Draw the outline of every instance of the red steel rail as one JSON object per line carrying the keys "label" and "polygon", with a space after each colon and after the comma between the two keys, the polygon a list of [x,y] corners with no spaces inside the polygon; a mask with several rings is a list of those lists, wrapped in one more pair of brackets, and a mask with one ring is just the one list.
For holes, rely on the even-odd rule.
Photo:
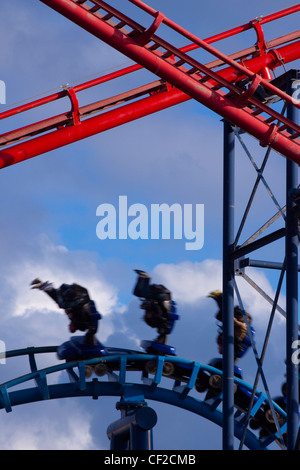
{"label": "red steel rail", "polygon": [[[71,111],[7,133],[0,136],[0,145],[6,146],[23,139],[32,139],[0,150],[0,167],[7,166],[79,140],[193,98],[258,138],[263,145],[269,145],[284,155],[299,163],[299,127],[253,96],[258,86],[263,86],[267,92],[277,95],[280,99],[298,106],[297,102],[269,82],[270,70],[299,58],[300,54],[300,41],[295,41],[300,37],[299,30],[265,44],[261,26],[262,24],[299,11],[300,5],[249,23],[204,40],[199,39],[138,0],[130,0],[155,18],[148,31],[101,0],[88,1],[82,0],[40,0],[42,1],[137,62],[138,64],[35,101],[0,114],[1,119],[29,110],[68,95],[71,101]],[[84,89],[131,72],[144,66],[162,78],[162,79],[126,93],[79,108],[76,93]],[[214,42],[244,31],[254,27],[257,34],[257,45],[228,57],[209,45]],[[178,49],[157,36],[155,32],[162,21],[191,41],[191,45]],[[186,53],[200,46],[212,54],[215,60],[209,64],[203,65],[191,58]],[[234,83],[246,78],[251,83],[245,92]],[[224,63],[228,66],[216,72],[211,69]],[[118,105],[118,109],[102,112]],[[88,117],[93,113],[100,113],[100,116]],[[278,49],[273,47],[292,42]],[[135,98],[133,103],[120,106]],[[234,61],[243,59],[243,65]],[[246,59],[251,54],[257,56],[250,59]]]}

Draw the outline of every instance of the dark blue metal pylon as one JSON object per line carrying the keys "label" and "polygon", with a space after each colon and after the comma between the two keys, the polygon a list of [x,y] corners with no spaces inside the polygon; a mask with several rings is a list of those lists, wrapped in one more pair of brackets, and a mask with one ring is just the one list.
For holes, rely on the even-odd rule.
{"label": "dark blue metal pylon", "polygon": [[[299,373],[299,365],[292,360],[293,354],[293,344],[298,338],[298,247],[299,243],[298,226],[298,220],[299,214],[296,208],[293,195],[298,186],[298,165],[287,159],[286,170],[286,203],[287,207],[286,214],[286,294],[287,301],[286,306],[286,351],[287,373],[287,447],[290,451],[295,448],[299,424],[298,410],[299,406],[299,381],[298,377]],[[297,97],[300,89],[300,71],[294,71],[287,76],[287,90],[291,96],[295,93]],[[293,106],[289,105],[287,109],[287,115],[293,122],[297,122],[298,118],[298,110]]]}
{"label": "dark blue metal pylon", "polygon": [[234,203],[235,159],[235,136],[231,124],[226,121],[224,123],[224,157],[223,180],[223,308],[223,393],[223,446],[224,450],[233,450],[234,446],[233,434],[234,420],[234,326],[234,319],[233,315],[234,307],[234,291],[233,287],[234,269],[234,261],[231,255],[234,248]]}
{"label": "dark blue metal pylon", "polygon": [[122,399],[116,406],[121,412],[121,418],[110,425],[107,430],[107,434],[110,441],[110,450],[153,450],[153,437],[152,430],[157,421],[157,414],[152,408],[148,407],[146,402],[135,403],[134,401]]}

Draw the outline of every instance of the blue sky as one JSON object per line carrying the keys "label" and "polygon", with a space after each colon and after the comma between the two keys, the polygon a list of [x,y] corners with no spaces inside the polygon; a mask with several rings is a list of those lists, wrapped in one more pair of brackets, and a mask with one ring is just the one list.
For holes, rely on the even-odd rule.
{"label": "blue sky", "polygon": [[[215,304],[205,295],[222,285],[222,124],[220,118],[199,104],[189,102],[2,170],[0,176],[1,244],[1,338],[9,349],[25,347],[58,344],[68,339],[67,319],[43,293],[30,291],[29,284],[36,275],[57,285],[63,282],[79,282],[88,288],[103,315],[98,339],[111,346],[138,348],[140,340],[153,338],[156,332],[142,323],[138,300],[132,296],[136,268],[145,269],[153,275],[153,281],[163,283],[172,290],[181,318],[170,339],[180,357],[206,363],[217,354],[216,343]],[[26,99],[57,90],[63,85],[80,82],[130,64],[126,58],[36,0],[11,0],[0,5],[1,78],[6,84],[6,106],[12,106]],[[23,406],[0,417],[1,424],[7,430],[0,438],[0,449],[86,449],[107,448],[106,427],[116,418],[115,401],[108,398],[98,401],[72,400]],[[96,208],[105,202],[117,206],[118,197],[127,195],[129,205],[139,203],[148,208],[153,204],[205,204],[204,247],[197,251],[185,250],[185,240],[98,240]],[[150,5],[195,34],[203,38],[289,6],[284,0],[242,2],[216,0],[209,2],[187,1],[184,5],[176,0],[148,0]],[[155,431],[155,447],[163,449],[220,449],[222,432],[213,425],[186,412],[155,403],[159,418]],[[284,373],[284,319],[277,315],[266,360],[270,388],[273,396],[279,393]],[[242,214],[256,176],[247,157],[237,143],[236,194],[236,219]],[[260,351],[271,307],[247,285],[238,279],[246,308],[251,311],[257,331],[257,344]],[[123,92],[157,79],[148,72],[142,71],[121,80],[116,80],[79,99],[99,99]],[[276,210],[265,189],[260,186],[257,201],[245,231],[245,238],[272,216]],[[284,158],[274,154],[267,169],[268,181],[280,203],[284,205]],[[297,29],[298,15],[265,27],[266,39],[270,40]],[[252,269],[249,273],[270,296],[274,296],[278,274]],[[241,50],[254,44],[256,37],[252,31],[221,46],[227,52]],[[255,375],[255,361],[249,352],[242,365],[246,379],[250,384]],[[0,364],[3,380],[25,373],[23,366],[16,363],[13,369]],[[1,121],[2,132],[27,124],[26,116]],[[243,136],[259,162],[265,153],[250,136]],[[282,262],[282,247],[279,243],[274,252],[269,249],[261,256]],[[124,0],[112,4],[124,6],[124,12],[137,14],[136,8]],[[38,110],[37,119],[47,117],[59,107]],[[172,420],[179,424],[166,433],[166,424]],[[280,303],[284,308],[284,292]]]}

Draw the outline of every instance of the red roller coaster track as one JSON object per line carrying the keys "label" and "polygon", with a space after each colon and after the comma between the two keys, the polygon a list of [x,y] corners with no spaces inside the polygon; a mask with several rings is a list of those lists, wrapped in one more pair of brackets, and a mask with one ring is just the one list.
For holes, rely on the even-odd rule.
{"label": "red roller coaster track", "polygon": [[[0,168],[5,167],[77,141],[191,99],[196,100],[258,139],[263,146],[269,146],[291,160],[300,163],[300,127],[270,106],[268,102],[258,98],[257,91],[263,89],[266,96],[271,96],[300,108],[299,101],[294,99],[272,83],[271,70],[300,58],[300,31],[290,32],[284,36],[265,43],[262,25],[300,11],[300,4],[203,40],[190,33],[139,0],[128,0],[151,15],[151,25],[148,30],[102,0],[40,0],[132,60],[137,64],[119,71],[79,85],[0,113],[1,120],[69,96],[72,108],[66,112],[0,135]],[[80,91],[130,73],[143,67],[158,76],[159,80],[127,92],[79,108],[77,95]],[[238,34],[253,28],[258,38],[255,46],[228,56],[213,48],[212,43]],[[157,35],[161,22],[192,43],[180,50]],[[187,53],[199,47],[212,55],[212,62],[203,64]]]}

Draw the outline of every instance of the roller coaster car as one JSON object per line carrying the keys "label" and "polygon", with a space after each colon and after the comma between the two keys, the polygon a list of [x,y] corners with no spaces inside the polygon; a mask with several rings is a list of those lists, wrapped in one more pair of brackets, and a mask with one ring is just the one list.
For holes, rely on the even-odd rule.
{"label": "roller coaster car", "polygon": [[[208,371],[203,371],[201,370],[198,375],[196,386],[196,390],[200,393],[207,391],[206,399],[216,396],[220,394],[222,390],[222,374],[212,373]],[[214,358],[208,365],[222,371],[222,358]],[[242,370],[238,366],[234,365],[234,376],[242,379]],[[237,390],[236,383],[235,386],[235,394]]]}
{"label": "roller coaster car", "polygon": [[[176,356],[176,352],[174,347],[169,345],[160,343],[155,341],[143,340],[141,343],[141,347],[145,350],[147,354],[159,355],[160,356]],[[173,362],[169,362],[166,360],[163,366],[163,375],[169,377],[174,377],[176,366]],[[155,374],[157,369],[157,364],[155,360],[148,360],[145,365],[145,369],[146,373]]]}
{"label": "roller coaster car", "polygon": [[[143,340],[141,343],[141,347],[145,350],[147,354],[150,354],[162,356],[176,356],[176,351],[174,347],[167,344],[162,343],[155,341]],[[169,312],[168,328],[166,332],[167,337],[171,333],[174,327],[175,322],[180,318],[176,311],[176,304],[173,300],[170,314]],[[174,363],[172,362],[165,361],[163,370],[163,374],[169,377],[173,377],[176,368]],[[151,373],[155,373],[156,369],[156,360],[151,360],[146,363],[145,371]]]}
{"label": "roller coaster car", "polygon": [[[104,347],[98,340],[95,345],[86,344],[84,336],[73,336],[70,340],[63,343],[57,349],[57,355],[60,360],[67,360],[65,362],[80,361],[97,358],[103,358],[110,356],[114,356],[127,355],[130,351],[121,349]],[[119,370],[119,361],[110,361],[108,365],[104,359],[103,361],[95,364],[85,364],[85,374],[87,379],[94,373],[100,377],[104,376],[108,371]],[[132,370],[141,370],[141,362],[132,361],[128,360],[128,368]],[[131,351],[134,355],[135,352]]]}
{"label": "roller coaster car", "polygon": [[[128,354],[130,351],[118,350],[104,347],[99,341],[94,345],[86,344],[84,336],[73,336],[70,340],[65,342],[58,347],[57,351],[57,355],[60,360],[66,360],[67,362],[84,360],[115,355]],[[89,378],[93,372],[100,377],[104,376],[108,371],[119,370],[119,361],[110,361],[108,366],[105,361],[104,361],[94,365],[90,364],[85,366],[86,377]],[[155,342],[156,341],[143,341],[142,346],[148,354],[175,356],[175,348],[171,346]],[[155,373],[156,361],[132,361],[128,360],[127,366],[129,370],[145,370],[146,372]],[[164,375],[169,376],[173,373],[174,369],[173,364],[166,361],[164,365]]]}
{"label": "roller coaster car", "polygon": [[[188,382],[190,378],[192,372],[193,366],[190,364],[177,363],[175,360],[169,361],[167,356],[175,357],[176,355],[176,351],[174,347],[169,345],[163,344],[153,341],[149,341],[143,340],[140,346],[149,354],[161,356],[166,356],[163,366],[162,375],[169,378],[183,382]],[[145,373],[155,374],[157,369],[157,361],[154,359],[146,362],[144,368]]]}
{"label": "roller coaster car", "polygon": [[95,345],[86,344],[84,336],[73,336],[70,340],[65,342],[58,347],[57,351],[57,355],[60,360],[66,360],[67,362],[79,360],[85,360],[93,358],[98,357],[106,356],[108,353],[105,347],[97,340]]}
{"label": "roller coaster car", "polygon": [[[86,344],[84,336],[73,336],[70,340],[65,342],[58,347],[57,351],[57,355],[59,359],[69,362],[80,360],[86,360],[98,357],[101,357],[109,355],[106,349],[98,340],[95,345]],[[101,363],[94,365],[85,365],[85,372],[86,378],[89,378],[94,371],[98,376],[103,376],[107,372],[107,368],[105,364]]]}
{"label": "roller coaster car", "polygon": [[[207,371],[200,371],[195,386],[196,390],[200,393],[207,391],[205,398],[205,400],[218,396],[222,391],[222,375],[215,373],[211,373]],[[250,391],[241,384],[234,384],[234,404],[236,408],[244,412],[248,410],[252,394]],[[215,369],[222,370],[222,358],[215,358],[207,365],[214,367]],[[239,379],[243,380],[242,369],[236,365],[234,365],[234,376]],[[254,404],[257,400],[256,396],[254,398]],[[260,414],[261,410],[259,410],[258,415]]]}
{"label": "roller coaster car", "polygon": [[[277,431],[274,417],[271,409],[269,403],[263,405],[259,411],[250,421],[249,425],[251,429],[256,430],[260,429],[259,434],[260,440],[268,436],[273,434]],[[272,401],[276,403],[282,410],[286,411],[287,408],[286,397],[282,396],[277,396]],[[275,413],[280,427],[284,424],[285,420],[276,410]],[[285,440],[285,435],[283,437]]]}
{"label": "roller coaster car", "polygon": [[153,341],[145,340],[144,339],[141,343],[141,347],[149,354],[156,354],[166,356],[164,355],[176,356],[175,348],[172,346]]}
{"label": "roller coaster car", "polygon": [[[107,356],[108,352],[104,346],[97,339],[96,344],[86,344],[84,336],[73,336],[70,341],[66,341],[57,348],[57,355],[58,359],[64,360],[67,362],[78,361],[82,361],[99,357]],[[102,377],[108,371],[105,364],[100,363],[93,365],[85,365],[85,375],[87,378],[91,376],[94,371],[98,376]]]}
{"label": "roller coaster car", "polygon": [[[195,387],[198,392],[203,392],[207,391],[205,398],[205,400],[218,396],[222,391],[222,375],[215,373],[211,373],[207,371],[200,371],[198,375],[197,381]],[[234,384],[234,406],[242,411],[247,411],[250,403],[251,397],[251,392],[240,384]],[[222,358],[214,358],[208,365],[213,367],[221,371],[222,369]],[[234,365],[234,376],[242,380],[243,378],[242,369],[236,365]],[[254,396],[254,404],[258,398],[255,397]]]}

